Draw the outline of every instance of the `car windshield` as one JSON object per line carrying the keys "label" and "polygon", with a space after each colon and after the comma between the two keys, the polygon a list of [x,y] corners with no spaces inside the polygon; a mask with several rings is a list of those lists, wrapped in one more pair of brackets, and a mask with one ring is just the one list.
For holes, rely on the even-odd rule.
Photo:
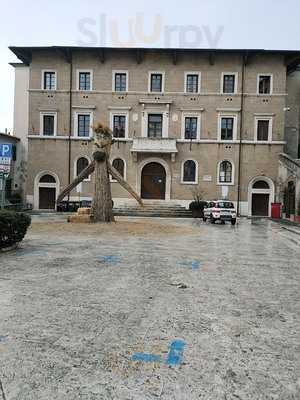
{"label": "car windshield", "polygon": [[224,208],[234,209],[234,204],[230,202],[218,202],[216,205],[217,208],[225,209]]}

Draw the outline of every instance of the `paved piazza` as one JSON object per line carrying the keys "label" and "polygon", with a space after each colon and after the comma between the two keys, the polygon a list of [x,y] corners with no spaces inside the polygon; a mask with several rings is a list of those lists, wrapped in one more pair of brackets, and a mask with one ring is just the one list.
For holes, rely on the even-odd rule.
{"label": "paved piazza", "polygon": [[117,223],[108,225],[82,225],[68,224],[63,216],[33,217],[32,227],[18,250],[0,255],[0,378],[0,399],[11,400],[155,400],[229,400],[300,399],[300,347],[299,298],[300,236],[270,221],[241,219],[236,227],[229,225],[212,225],[190,219],[157,219],[119,218]]}

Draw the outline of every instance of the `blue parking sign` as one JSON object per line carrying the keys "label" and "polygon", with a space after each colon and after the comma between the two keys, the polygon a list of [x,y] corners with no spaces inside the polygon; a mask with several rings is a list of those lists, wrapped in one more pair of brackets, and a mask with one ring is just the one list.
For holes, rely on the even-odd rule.
{"label": "blue parking sign", "polygon": [[0,157],[8,158],[12,158],[12,144],[0,144]]}

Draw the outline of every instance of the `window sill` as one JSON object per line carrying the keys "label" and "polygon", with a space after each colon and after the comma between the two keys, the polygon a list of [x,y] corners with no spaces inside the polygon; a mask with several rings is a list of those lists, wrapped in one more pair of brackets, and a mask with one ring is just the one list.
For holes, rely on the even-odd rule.
{"label": "window sill", "polygon": [[233,183],[221,182],[217,182],[217,186],[234,186],[234,181]]}
{"label": "window sill", "polygon": [[181,181],[180,183],[183,185],[197,185],[198,183],[198,181],[194,182],[189,182]]}
{"label": "window sill", "polygon": [[133,139],[131,138],[126,137],[124,138],[119,138],[113,137],[113,140],[116,142],[122,142],[133,141]]}

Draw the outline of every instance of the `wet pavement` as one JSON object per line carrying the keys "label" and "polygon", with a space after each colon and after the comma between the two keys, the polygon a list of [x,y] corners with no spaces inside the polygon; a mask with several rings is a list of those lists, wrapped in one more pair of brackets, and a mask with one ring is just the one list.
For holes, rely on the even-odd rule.
{"label": "wet pavement", "polygon": [[300,236],[268,220],[241,220],[237,226],[204,224],[194,220],[149,219],[119,218],[119,222],[108,227],[67,224],[62,216],[41,217],[35,216],[33,226],[18,250],[0,255],[0,380],[0,400],[69,400],[73,399],[96,400],[138,400],[145,399],[200,400],[274,399],[291,400],[300,398],[300,315],[299,298]]}

